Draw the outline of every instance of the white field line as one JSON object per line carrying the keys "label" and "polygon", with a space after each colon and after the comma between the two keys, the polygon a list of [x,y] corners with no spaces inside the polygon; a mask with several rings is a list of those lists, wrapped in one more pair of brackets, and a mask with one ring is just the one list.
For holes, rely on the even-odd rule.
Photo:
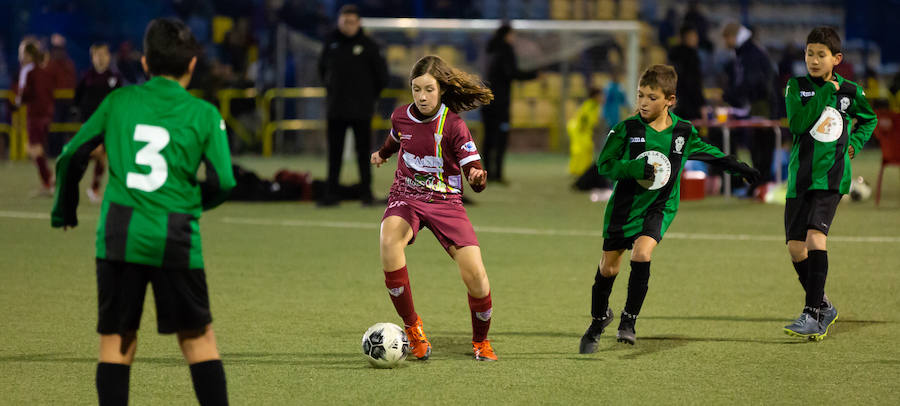
{"label": "white field line", "polygon": [[[326,221],[316,220],[284,220],[253,218],[225,217],[221,222],[231,224],[238,224],[264,226],[305,227],[340,228],[347,229],[370,230],[378,229],[381,224],[370,222]],[[577,230],[479,226],[474,226],[475,230],[480,233],[504,234],[510,235],[553,236],[580,237],[602,237],[602,232],[598,230]],[[738,241],[783,241],[783,236],[740,234],[715,234],[670,232],[665,234],[665,239],[704,240],[713,241],[719,240]],[[830,236],[828,241],[841,242],[864,243],[900,243],[900,237],[890,236]],[[13,211],[0,211],[0,218],[49,220],[49,214],[45,213]]]}

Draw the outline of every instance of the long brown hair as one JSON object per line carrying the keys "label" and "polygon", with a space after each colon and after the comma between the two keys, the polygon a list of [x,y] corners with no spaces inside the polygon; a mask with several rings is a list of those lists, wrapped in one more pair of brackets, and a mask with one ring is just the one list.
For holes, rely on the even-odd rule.
{"label": "long brown hair", "polygon": [[434,55],[428,55],[417,61],[410,74],[410,82],[414,79],[425,74],[430,74],[435,78],[443,92],[441,100],[451,111],[458,112],[471,110],[489,104],[494,98],[490,89],[483,84],[479,77],[460,70],[451,66],[438,56]]}
{"label": "long brown hair", "polygon": [[36,40],[29,39],[25,39],[22,43],[24,46],[24,53],[28,55],[32,60],[36,66],[42,65],[45,60],[46,55],[42,51],[40,47],[40,43]]}

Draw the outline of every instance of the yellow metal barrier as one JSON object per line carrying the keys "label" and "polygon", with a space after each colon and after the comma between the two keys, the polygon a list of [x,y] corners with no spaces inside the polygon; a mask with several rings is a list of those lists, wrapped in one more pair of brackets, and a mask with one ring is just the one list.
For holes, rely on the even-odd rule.
{"label": "yellow metal barrier", "polygon": [[246,127],[231,114],[231,102],[235,99],[252,99],[256,100],[256,104],[259,105],[258,97],[258,93],[255,88],[248,88],[246,89],[221,89],[217,94],[219,101],[220,112],[223,118],[230,128],[241,138],[246,142],[252,144],[256,138],[254,132]]}
{"label": "yellow metal barrier", "polygon": [[278,130],[299,130],[320,129],[324,129],[324,120],[278,120],[272,121],[271,114],[271,102],[277,98],[292,98],[296,99],[309,98],[324,98],[326,94],[325,89],[320,87],[307,87],[305,88],[275,88],[267,90],[264,94],[262,103],[260,105],[262,116],[262,155],[267,157],[272,155],[273,137],[274,132]]}

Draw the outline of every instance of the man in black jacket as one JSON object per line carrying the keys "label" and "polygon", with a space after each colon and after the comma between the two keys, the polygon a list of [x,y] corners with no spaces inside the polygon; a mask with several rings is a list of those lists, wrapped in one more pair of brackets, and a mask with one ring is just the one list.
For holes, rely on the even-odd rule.
{"label": "man in black jacket", "polygon": [[[735,109],[737,118],[755,117],[768,119],[772,117],[772,107],[775,103],[775,83],[776,75],[774,65],[766,51],[753,41],[751,31],[737,23],[730,23],[723,29],[723,37],[726,47],[735,49],[736,59],[725,67],[729,85],[724,89],[723,99]],[[753,166],[761,172],[758,184],[751,185],[751,190],[773,179],[771,166],[775,144],[773,131],[768,128],[754,128],[749,133],[749,144]]]}
{"label": "man in black jacket", "polygon": [[693,120],[701,118],[701,110],[705,102],[703,94],[701,63],[698,49],[699,37],[697,30],[693,26],[683,25],[680,31],[680,44],[670,49],[668,57],[677,74],[678,78],[676,89],[677,101],[674,112],[678,116],[688,120]]}
{"label": "man in black jacket", "polygon": [[370,206],[373,202],[371,190],[371,173],[369,161],[371,150],[371,124],[375,102],[388,80],[387,66],[378,45],[362,31],[358,7],[348,4],[340,9],[337,28],[325,42],[318,67],[320,77],[326,88],[328,164],[327,190],[319,204],[325,206],[335,205],[340,201],[336,195],[341,167],[346,128],[352,127],[354,134],[356,154],[360,175],[360,183],[363,189],[362,203]]}
{"label": "man in black jacket", "polygon": [[510,25],[504,25],[496,30],[487,47],[488,59],[487,82],[494,95],[494,101],[481,109],[485,135],[482,160],[484,161],[489,180],[504,182],[503,175],[503,160],[508,141],[510,126],[511,83],[514,80],[525,80],[537,78],[537,71],[523,71],[518,69],[515,53],[512,44],[516,37]]}

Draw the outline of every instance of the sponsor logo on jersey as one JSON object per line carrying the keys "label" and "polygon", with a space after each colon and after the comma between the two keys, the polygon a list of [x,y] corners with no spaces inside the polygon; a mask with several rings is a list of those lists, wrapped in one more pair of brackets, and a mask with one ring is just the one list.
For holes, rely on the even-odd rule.
{"label": "sponsor logo on jersey", "polygon": [[460,189],[462,186],[462,179],[461,175],[451,175],[453,176],[448,176],[447,181],[448,179],[448,184],[451,188]]}
{"label": "sponsor logo on jersey", "polygon": [[803,97],[812,97],[816,95],[815,91],[800,91],[800,96]]}
{"label": "sponsor logo on jersey", "polygon": [[471,153],[472,152],[476,152],[477,150],[476,146],[474,142],[475,141],[470,141],[462,145],[461,149]]}
{"label": "sponsor logo on jersey", "polygon": [[842,136],[844,128],[844,123],[843,118],[838,110],[830,106],[826,106],[821,115],[817,121],[810,130],[810,135],[816,140],[820,142],[828,143],[836,141]]}
{"label": "sponsor logo on jersey", "polygon": [[678,136],[675,141],[675,153],[680,154],[682,154],[682,149],[684,145],[685,141],[683,136]]}
{"label": "sponsor logo on jersey", "polygon": [[847,108],[849,108],[850,104],[850,100],[847,96],[842,96],[839,101],[840,107],[841,112],[846,113]]}
{"label": "sponsor logo on jersey", "polygon": [[415,171],[430,173],[443,173],[443,166],[444,162],[441,157],[431,156],[419,157],[405,151],[402,157],[407,167]]}
{"label": "sponsor logo on jersey", "polygon": [[630,142],[633,143],[644,143],[646,142],[644,137],[630,137]]}

